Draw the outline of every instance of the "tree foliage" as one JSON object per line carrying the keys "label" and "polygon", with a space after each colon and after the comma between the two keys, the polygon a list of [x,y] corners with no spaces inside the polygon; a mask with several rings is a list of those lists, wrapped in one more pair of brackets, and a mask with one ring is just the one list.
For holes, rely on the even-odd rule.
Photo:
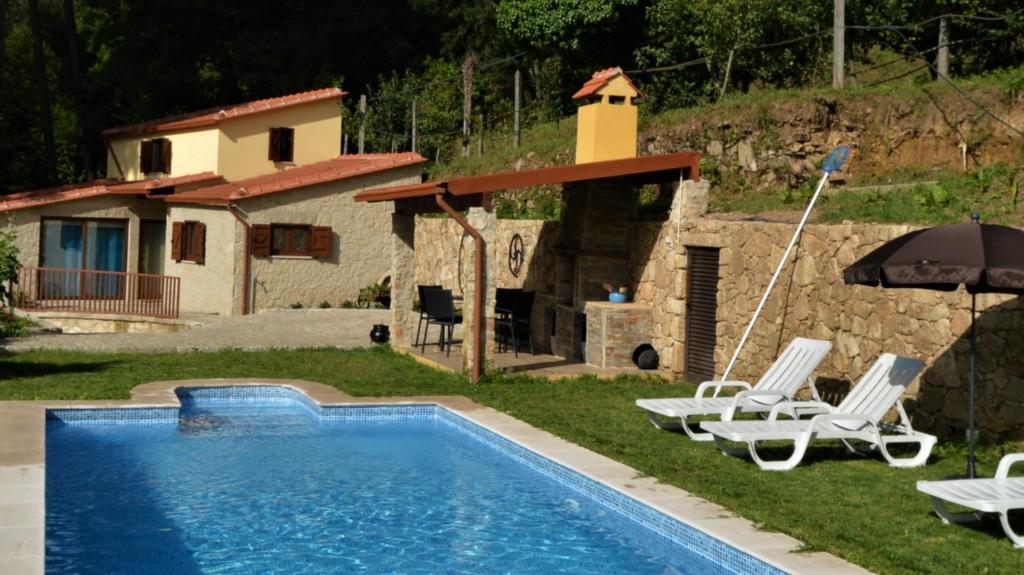
{"label": "tree foliage", "polygon": [[[508,130],[512,121],[513,73],[522,71],[524,121],[549,120],[574,112],[569,96],[597,69],[618,65],[629,71],[644,92],[646,110],[690,105],[718,97],[719,91],[829,84],[832,3],[807,0],[409,0],[390,2],[291,0],[268,3],[233,0],[0,0],[0,193],[87,180],[105,175],[106,146],[98,135],[104,128],[195,110],[332,85],[346,88],[344,131],[354,152],[359,122],[358,95],[370,97],[366,123],[366,151],[408,150],[411,145],[411,102],[417,100],[420,150],[431,159],[454,153],[461,139],[463,93],[459,64],[474,56],[472,130]],[[950,12],[953,75],[1019,65],[1024,57],[1024,13],[1018,0],[847,0],[847,24],[872,27],[847,30],[847,52],[855,64],[880,48],[889,53],[934,59],[939,16]]]}

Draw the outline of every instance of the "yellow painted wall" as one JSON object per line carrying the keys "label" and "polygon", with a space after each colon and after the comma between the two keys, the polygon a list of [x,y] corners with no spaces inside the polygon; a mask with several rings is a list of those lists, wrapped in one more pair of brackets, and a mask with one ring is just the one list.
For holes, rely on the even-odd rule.
{"label": "yellow painted wall", "polygon": [[159,138],[171,139],[171,172],[168,176],[179,176],[207,172],[216,172],[218,164],[218,131],[215,126],[204,129],[182,132],[148,134],[144,137],[131,137],[110,141],[107,156],[107,178],[118,178],[122,177],[112,156],[111,149],[116,156],[124,173],[123,180],[138,180],[145,179],[146,175],[141,173],[140,166],[141,141]]}
{"label": "yellow painted wall", "polygon": [[[637,157],[637,133],[638,111],[632,100],[638,94],[622,76],[618,76],[596,92],[601,96],[601,101],[582,106],[578,110],[576,164],[615,159]],[[622,96],[627,99],[621,104],[609,104],[609,96]]]}
{"label": "yellow painted wall", "polygon": [[[269,112],[251,115],[220,123],[220,151],[216,173],[232,181],[256,176],[333,158],[340,154],[341,130],[341,111],[338,100],[325,100]],[[292,163],[275,163],[268,160],[269,140],[269,130],[273,127],[290,127],[294,129],[294,154]]]}
{"label": "yellow painted wall", "polygon": [[576,164],[591,162],[625,158],[637,157],[637,110],[636,106],[616,105],[600,102],[580,107],[578,113]]}

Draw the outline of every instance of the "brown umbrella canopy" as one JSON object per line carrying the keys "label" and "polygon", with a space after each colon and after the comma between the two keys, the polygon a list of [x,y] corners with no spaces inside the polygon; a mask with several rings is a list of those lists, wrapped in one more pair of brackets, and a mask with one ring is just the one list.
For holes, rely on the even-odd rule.
{"label": "brown umbrella canopy", "polygon": [[975,214],[971,223],[946,225],[915,231],[886,242],[844,270],[844,283],[897,288],[915,288],[953,292],[962,284],[972,296],[971,301],[967,477],[975,478],[975,441],[974,406],[976,379],[975,294],[982,293],[1024,294],[1024,230],[998,225],[980,224]]}
{"label": "brown umbrella canopy", "polygon": [[966,223],[941,226],[915,231],[889,241],[860,259],[844,271],[845,283],[889,287],[902,287],[949,291],[955,290],[960,285],[964,285],[969,293],[999,293],[1024,294],[1024,230],[992,224]]}

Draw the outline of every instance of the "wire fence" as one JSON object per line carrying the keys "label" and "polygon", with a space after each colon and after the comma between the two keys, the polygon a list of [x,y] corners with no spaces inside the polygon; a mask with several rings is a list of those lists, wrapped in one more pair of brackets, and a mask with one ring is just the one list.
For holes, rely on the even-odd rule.
{"label": "wire fence", "polygon": [[[492,83],[496,69],[515,77],[508,84],[519,83],[513,92],[522,96],[513,102],[506,90],[499,99],[490,94],[483,105],[472,105],[469,100],[483,96],[471,91],[468,98],[464,88],[473,85],[472,77],[467,81],[465,63],[459,72],[432,78],[432,85],[456,85],[445,96],[447,102],[435,102],[423,77],[409,80],[397,91],[365,95],[365,112],[355,107],[347,120],[344,153],[418,151],[435,161],[447,160],[457,156],[483,155],[500,148],[507,150],[518,145],[522,130],[541,122],[555,121],[557,135],[565,118],[561,108],[552,98],[544,98],[543,87],[535,87],[532,94],[521,83],[520,65],[526,54],[522,52],[484,62],[469,64],[470,74],[476,77],[488,70]],[[906,53],[863,67],[848,66],[848,74],[855,84],[871,87],[895,82],[927,71],[934,80],[947,84],[979,112],[1024,138],[1024,131],[981,103],[935,65],[935,52],[1004,41],[995,25],[1024,15],[1024,8],[1004,15],[943,14],[908,24],[864,25],[845,25],[846,30],[894,35]],[[944,19],[948,22],[965,21],[985,23],[983,35],[942,41],[938,37],[926,47],[920,47],[925,28]],[[832,38],[833,29],[821,29],[788,39],[758,44],[741,44],[732,48],[729,55],[731,67],[735,53],[769,53],[780,48]],[[627,74],[642,78],[673,73],[699,66],[709,67],[714,61],[709,55],[678,62],[628,70]],[[423,109],[430,109],[437,116],[424,123]],[[730,79],[728,68],[718,97],[724,93]],[[893,73],[877,78],[878,72],[895,66]],[[709,73],[705,79],[709,86],[720,82]],[[418,103],[421,116],[417,118],[412,111]]]}

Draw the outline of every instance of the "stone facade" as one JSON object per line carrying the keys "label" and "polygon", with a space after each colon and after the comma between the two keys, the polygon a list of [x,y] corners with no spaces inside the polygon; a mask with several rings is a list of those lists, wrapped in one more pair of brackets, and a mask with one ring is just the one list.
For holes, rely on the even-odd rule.
{"label": "stone facade", "polygon": [[31,267],[40,265],[41,231],[41,221],[45,218],[79,218],[123,220],[127,222],[126,247],[126,272],[138,272],[139,229],[142,220],[162,220],[166,217],[167,209],[165,205],[132,197],[111,195],[57,204],[22,209],[0,215],[0,225],[7,226],[6,217],[10,217],[16,233],[16,244],[19,250],[19,260],[22,265]]}
{"label": "stone facade", "polygon": [[[793,336],[804,336],[832,341],[834,346],[818,372],[819,378],[836,378],[838,384],[822,386],[825,393],[843,394],[846,381],[856,381],[880,354],[890,352],[920,358],[928,363],[923,374],[910,388],[905,404],[917,427],[944,435],[966,428],[970,297],[964,291],[940,292],[912,289],[888,289],[844,285],[842,270],[882,243],[913,229],[906,225],[842,224],[807,226],[729,378],[756,380]],[[715,362],[719,374],[727,364],[793,232],[796,225],[699,219],[686,221],[681,236],[683,245],[721,247],[717,336]],[[989,435],[1019,436],[1024,429],[1024,309],[1019,298],[999,295],[978,295],[978,425]]]}
{"label": "stone facade", "polygon": [[205,262],[200,264],[185,260],[174,262],[170,249],[165,250],[166,257],[164,268],[166,275],[181,278],[180,307],[183,312],[208,313],[227,315],[240,312],[242,303],[241,271],[245,252],[243,230],[232,215],[223,207],[187,205],[171,205],[168,215],[166,246],[171,246],[172,222],[196,221],[206,225],[205,249]]}
{"label": "stone facade", "polygon": [[323,259],[301,256],[252,257],[251,273],[257,282],[252,304],[256,310],[288,307],[296,303],[306,307],[314,307],[325,301],[335,308],[346,301],[355,301],[361,289],[391,276],[391,263],[388,252],[392,223],[392,206],[391,202],[373,203],[354,202],[352,198],[357,191],[370,188],[403,185],[420,181],[420,166],[412,166],[249,199],[238,203],[250,224],[305,224],[331,227],[334,238],[330,257]]}
{"label": "stone facade", "polygon": [[[885,351],[924,359],[928,366],[911,388],[904,402],[917,428],[945,435],[960,432],[966,427],[970,296],[962,290],[951,292],[846,286],[841,271],[880,244],[915,228],[907,225],[846,224],[807,225],[729,378],[755,381],[794,336],[831,340],[835,346],[818,371],[820,391],[836,400]],[[633,222],[630,231],[630,288],[634,302],[651,306],[649,341],[660,355],[662,370],[679,375],[684,367],[686,320],[687,246],[720,248],[715,366],[721,376],[795,228],[795,224],[720,220],[700,216],[703,186],[684,184],[684,193],[678,195],[666,222]],[[982,295],[977,297],[978,371],[977,417],[979,426],[989,436],[1024,437],[1024,303],[1014,296]],[[497,286],[535,288],[538,294],[533,328],[547,348],[556,284],[558,261],[552,238],[559,238],[558,222],[498,220]],[[417,219],[416,282],[457,286],[460,229],[447,219]],[[527,247],[526,277],[510,278],[507,274],[507,239],[519,231]],[[556,322],[558,329],[572,331],[582,329],[567,316]],[[554,353],[569,356],[576,350],[556,349]]]}

